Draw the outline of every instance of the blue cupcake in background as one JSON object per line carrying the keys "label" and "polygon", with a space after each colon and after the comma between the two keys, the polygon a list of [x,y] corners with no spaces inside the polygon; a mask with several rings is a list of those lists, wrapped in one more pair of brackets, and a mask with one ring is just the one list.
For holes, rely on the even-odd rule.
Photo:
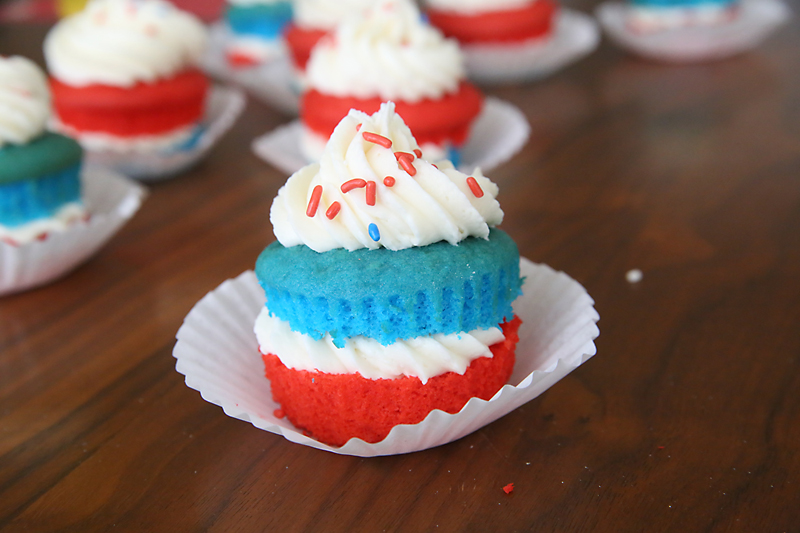
{"label": "blue cupcake in background", "polygon": [[83,151],[77,142],[67,137],[46,131],[46,126],[51,110],[50,93],[44,73],[36,64],[22,56],[0,57],[0,240],[13,245],[20,245],[36,240],[43,240],[52,232],[62,231],[77,221],[84,220],[88,215],[81,199],[81,184],[80,175]]}
{"label": "blue cupcake in background", "polygon": [[231,35],[226,52],[229,63],[233,66],[238,67],[254,66],[274,58],[283,51],[283,29],[292,19],[292,6],[289,0],[228,0],[225,15],[225,21]]}

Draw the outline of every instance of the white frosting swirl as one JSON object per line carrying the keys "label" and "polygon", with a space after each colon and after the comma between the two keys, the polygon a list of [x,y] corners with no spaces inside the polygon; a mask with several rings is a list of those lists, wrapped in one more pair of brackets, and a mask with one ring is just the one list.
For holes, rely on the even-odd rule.
{"label": "white frosting swirl", "polygon": [[520,8],[532,4],[538,0],[424,0],[427,7],[435,10],[456,12],[460,14],[469,15]]}
{"label": "white frosting swirl", "polygon": [[51,98],[46,78],[42,70],[33,62],[23,57],[14,56],[12,57],[0,57],[0,147],[7,143],[24,144],[43,133],[51,110],[50,105]]}
{"label": "white frosting swirl", "polygon": [[85,10],[63,20],[52,29],[45,39],[44,50],[49,70],[54,77],[63,82],[75,86],[95,84],[129,87],[139,82],[152,82],[190,67],[198,61],[205,48],[207,37],[203,24],[191,14],[179,10],[165,0],[92,0]]}
{"label": "white frosting swirl", "polygon": [[313,49],[307,68],[308,86],[325,94],[363,98],[379,97],[384,100],[401,100],[413,103],[426,98],[437,99],[448,93],[455,92],[464,76],[463,60],[456,41],[447,39],[436,29],[422,22],[418,10],[409,0],[384,0],[363,15],[348,18],[337,28],[334,38],[325,38]]}
{"label": "white frosting swirl", "polygon": [[[318,252],[339,248],[350,250],[384,247],[391,250],[427,245],[444,240],[454,244],[470,236],[488,238],[489,226],[499,225],[504,214],[496,200],[499,188],[477,169],[473,176],[484,193],[479,199],[471,190],[467,181],[468,176],[455,169],[451,163],[444,161],[434,165],[422,159],[415,159],[412,164],[416,170],[414,177],[400,168],[394,152],[411,152],[419,147],[409,129],[395,112],[394,103],[383,103],[379,111],[372,116],[353,109],[336,127],[325,149],[320,163],[308,165],[290,177],[273,202],[270,215],[276,237],[286,247],[303,244]],[[355,178],[376,182],[376,200],[373,206],[366,204],[366,187],[342,193],[341,185]],[[312,192],[318,185],[322,186],[322,196],[316,214],[310,218],[306,213]],[[366,141],[363,132],[376,133],[393,141],[391,149]],[[331,221],[325,213],[335,201],[342,207]],[[370,224],[375,224],[381,235],[377,243],[370,235]],[[387,175],[396,179],[391,188],[383,182]]]}
{"label": "white frosting swirl", "polygon": [[330,334],[320,340],[315,340],[306,335],[291,330],[289,323],[269,315],[268,309],[264,306],[256,320],[254,330],[262,353],[275,354],[286,367],[297,370],[316,371],[334,374],[350,374],[357,373],[368,379],[392,379],[404,376],[419,378],[423,384],[432,377],[448,372],[454,372],[462,376],[472,361],[480,357],[493,357],[488,347],[505,339],[501,329],[497,327],[473,330],[467,333],[439,334],[398,341],[385,346],[376,340],[361,336],[348,338],[343,348],[335,347]]}
{"label": "white frosting swirl", "polygon": [[305,29],[332,30],[347,17],[364,11],[377,2],[377,0],[294,0],[294,6],[293,19],[296,25]]}

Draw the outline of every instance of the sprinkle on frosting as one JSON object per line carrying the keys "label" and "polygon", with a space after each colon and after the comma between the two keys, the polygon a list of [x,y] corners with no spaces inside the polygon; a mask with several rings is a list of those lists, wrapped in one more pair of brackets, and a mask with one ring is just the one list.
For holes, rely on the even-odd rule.
{"label": "sprinkle on frosting", "polygon": [[367,141],[384,147],[385,148],[390,149],[392,146],[392,141],[385,137],[378,134],[367,131],[362,132],[362,137]]}
{"label": "sprinkle on frosting", "polygon": [[8,143],[17,144],[25,144],[43,133],[50,113],[50,94],[45,75],[37,65],[26,58],[20,56],[0,57],[0,147]]}
{"label": "sprinkle on frosting", "polygon": [[[353,109],[338,125],[327,144],[320,163],[308,165],[290,177],[273,202],[270,215],[277,239],[285,246],[305,245],[318,252],[339,248],[350,250],[384,247],[394,251],[445,240],[453,245],[470,236],[488,238],[489,227],[502,222],[503,214],[495,198],[499,189],[477,169],[472,176],[484,194],[478,198],[467,182],[468,176],[458,171],[447,161],[438,161],[438,167],[423,159],[415,159],[414,152],[420,147],[390,101],[372,116]],[[392,150],[365,140],[356,129],[360,123],[363,131],[376,133],[392,142]],[[340,206],[335,218],[314,216],[319,205],[332,206],[334,201]],[[398,165],[407,167],[405,172],[397,172]]]}
{"label": "sprinkle on frosting", "polygon": [[480,186],[474,177],[468,177],[466,181],[471,191],[475,197],[480,198],[484,195],[484,193]]}

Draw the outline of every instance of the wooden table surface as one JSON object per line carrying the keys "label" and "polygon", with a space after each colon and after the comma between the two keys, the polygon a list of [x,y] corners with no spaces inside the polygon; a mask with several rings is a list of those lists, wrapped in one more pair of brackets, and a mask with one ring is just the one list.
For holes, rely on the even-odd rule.
{"label": "wooden table surface", "polygon": [[[242,118],[202,164],[176,179],[154,185],[140,212],[97,256],[65,278],[46,287],[0,299],[0,528],[4,531],[716,531],[769,532],[800,531],[800,69],[800,23],[795,19],[754,52],[708,65],[672,66],[636,60],[605,41],[594,55],[543,82],[486,90],[522,108],[534,131],[521,154],[489,175],[500,186],[505,230],[515,238],[524,256],[568,273],[587,288],[601,317],[597,355],[536,399],[486,427],[451,444],[413,454],[367,459],[337,455],[299,445],[230,417],[185,385],[172,356],[175,334],[189,310],[208,290],[252,267],[260,250],[274,239],[268,217],[270,202],[287,177],[254,157],[250,140],[289,119],[251,99]],[[22,53],[40,61],[43,26],[0,27],[0,54]],[[626,272],[637,267],[644,273],[640,283],[626,282]]]}

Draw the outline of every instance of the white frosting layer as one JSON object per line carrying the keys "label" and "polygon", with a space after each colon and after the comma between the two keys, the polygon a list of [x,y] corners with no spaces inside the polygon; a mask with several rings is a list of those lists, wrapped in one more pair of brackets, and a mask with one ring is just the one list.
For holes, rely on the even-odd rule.
{"label": "white frosting layer", "polygon": [[191,14],[179,10],[165,0],[92,0],[85,10],[63,20],[52,29],[45,39],[44,51],[50,73],[62,82],[75,86],[95,84],[129,87],[139,82],[151,82],[178,72],[195,64],[203,53],[207,38],[203,24]]}
{"label": "white frosting layer", "polygon": [[376,4],[377,0],[295,0],[293,5],[294,9],[293,14],[294,23],[303,29],[332,30],[345,18],[361,12]]}
{"label": "white frosting layer", "polygon": [[227,0],[227,3],[232,5],[246,7],[253,6],[266,5],[270,5],[287,2],[287,0]]}
{"label": "white frosting layer", "polygon": [[723,5],[715,5],[705,5],[673,7],[655,7],[631,6],[628,22],[634,31],[644,33],[671,30],[694,26],[707,26],[728,22],[735,17],[736,12],[731,4]]}
{"label": "white frosting layer", "polygon": [[[371,116],[353,109],[335,129],[325,149],[320,163],[308,165],[290,177],[273,202],[270,215],[276,237],[286,247],[303,244],[318,252],[339,248],[350,250],[384,247],[392,251],[444,241],[454,244],[470,236],[488,238],[489,227],[501,224],[503,213],[496,198],[499,188],[477,169],[473,176],[484,193],[482,197],[475,197],[467,182],[468,176],[458,171],[448,162],[439,162],[437,167],[423,159],[415,159],[412,164],[416,170],[414,177],[400,167],[393,152],[413,152],[418,146],[409,129],[395,111],[393,102],[382,104],[379,111]],[[341,189],[342,184],[356,178],[375,182],[376,194],[375,205],[367,205],[366,186],[344,193]],[[317,185],[322,187],[321,201],[315,215],[309,218],[306,212],[313,191]],[[366,141],[363,132],[377,133],[393,141],[391,149]],[[331,221],[325,213],[335,201],[342,207]],[[381,234],[377,243],[370,235],[369,226],[374,223]],[[387,175],[396,179],[391,188],[383,182]]]}
{"label": "white frosting layer", "polygon": [[313,49],[307,68],[308,86],[325,94],[363,98],[379,97],[384,100],[401,100],[413,103],[426,98],[437,99],[448,93],[454,93],[464,76],[463,60],[456,41],[447,39],[435,28],[422,23],[418,10],[409,0],[384,0],[363,15],[346,19],[337,29],[334,38],[325,38]]}
{"label": "white frosting layer", "polygon": [[519,8],[533,3],[538,0],[425,0],[425,4],[431,9],[443,11],[450,11],[465,15],[471,15],[494,11],[499,11]]}
{"label": "white frosting layer", "polygon": [[70,127],[59,120],[58,116],[54,114],[51,121],[51,128],[63,133],[79,141],[83,148],[90,151],[109,151],[125,153],[136,152],[150,153],[156,151],[168,151],[188,141],[196,132],[198,125],[194,124],[156,135],[144,135],[123,137],[101,132],[82,132]]}
{"label": "white frosting layer", "polygon": [[24,144],[43,133],[50,113],[50,94],[46,78],[41,69],[31,61],[21,56],[5,57],[0,56],[0,147],[7,143]]}
{"label": "white frosting layer", "polygon": [[262,353],[270,353],[277,356],[287,368],[336,374],[350,374],[357,373],[368,379],[392,379],[404,376],[418,378],[424,383],[431,378],[449,371],[463,375],[470,363],[480,357],[493,357],[488,347],[505,339],[501,329],[497,327],[449,335],[440,334],[399,341],[385,346],[376,340],[361,336],[346,339],[344,348],[337,348],[329,335],[318,341],[308,336],[291,330],[289,323],[271,316],[265,306],[256,319],[254,330]]}
{"label": "white frosting layer", "polygon": [[81,220],[85,219],[87,212],[85,208],[81,203],[75,202],[63,205],[53,217],[38,219],[19,226],[9,227],[0,224],[0,240],[10,241],[19,245],[28,243],[37,239],[41,236],[53,232],[64,231],[70,226]]}

